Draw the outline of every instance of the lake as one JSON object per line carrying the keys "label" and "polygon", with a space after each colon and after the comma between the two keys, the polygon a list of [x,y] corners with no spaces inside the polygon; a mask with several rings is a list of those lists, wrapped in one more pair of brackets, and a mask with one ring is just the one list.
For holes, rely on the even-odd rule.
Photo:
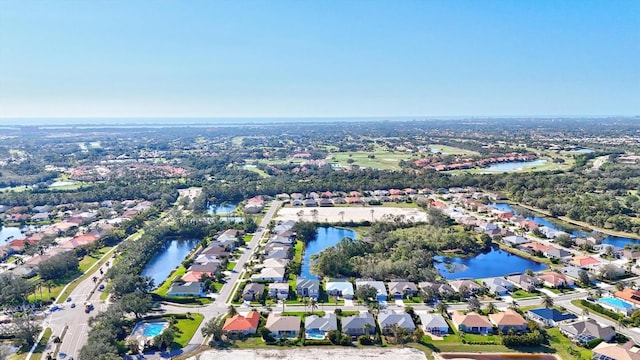
{"label": "lake", "polygon": [[[540,225],[549,227],[550,228],[566,232],[574,236],[583,237],[593,235],[605,235],[593,230],[590,234],[587,229],[579,229],[561,225],[551,221],[547,218],[539,217],[525,211],[526,219],[531,220]],[[603,243],[622,248],[628,244],[640,244],[640,240],[626,237],[623,237],[608,235],[603,239]],[[505,211],[512,212],[519,215],[523,213],[515,209],[510,204],[502,203],[494,203],[489,205],[500,210]]]}
{"label": "lake", "polygon": [[0,230],[0,246],[4,245],[15,239],[21,239],[25,237],[23,232],[25,232],[29,230],[33,230],[33,227],[26,226],[21,228],[4,226]]}
{"label": "lake", "polygon": [[188,255],[195,247],[199,244],[200,240],[194,239],[181,240],[177,239],[169,242],[154,255],[147,264],[142,272],[142,276],[150,276],[154,281],[154,286],[157,287],[166,280],[169,275]]}
{"label": "lake", "polygon": [[488,172],[506,172],[510,171],[521,170],[525,167],[529,167],[540,166],[546,164],[547,160],[541,160],[529,161],[507,162],[502,163],[494,164],[482,170]]}
{"label": "lake", "polygon": [[225,215],[232,213],[236,208],[238,204],[236,203],[232,203],[224,202],[220,204],[209,204],[207,210],[208,214]]}
{"label": "lake", "polygon": [[483,278],[501,276],[514,273],[524,273],[528,268],[536,272],[549,268],[545,265],[513,254],[495,247],[491,251],[479,254],[473,257],[460,257],[438,256],[433,258],[438,261],[434,265],[439,271],[441,275],[447,279],[472,278],[476,279]]}
{"label": "lake", "polygon": [[316,239],[308,243],[305,249],[301,270],[301,274],[300,277],[304,278],[315,279],[319,278],[315,275],[311,274],[310,268],[311,266],[311,257],[315,254],[317,254],[328,247],[334,246],[344,238],[349,237],[355,239],[357,235],[354,231],[348,229],[332,227],[319,227],[316,232]]}

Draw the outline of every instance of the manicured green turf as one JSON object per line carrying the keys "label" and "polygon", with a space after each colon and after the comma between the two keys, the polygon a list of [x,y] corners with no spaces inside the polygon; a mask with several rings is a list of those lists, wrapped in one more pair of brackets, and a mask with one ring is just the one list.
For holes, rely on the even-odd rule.
{"label": "manicured green turf", "polygon": [[195,313],[191,313],[192,319],[178,319],[176,325],[175,325],[178,330],[176,332],[176,336],[172,345],[172,347],[177,348],[182,348],[186,346],[194,335],[204,318],[203,314]]}

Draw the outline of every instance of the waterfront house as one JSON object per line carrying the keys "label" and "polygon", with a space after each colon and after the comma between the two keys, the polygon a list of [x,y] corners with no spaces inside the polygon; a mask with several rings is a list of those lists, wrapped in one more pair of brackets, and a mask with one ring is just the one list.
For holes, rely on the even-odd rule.
{"label": "waterfront house", "polygon": [[434,290],[439,296],[447,296],[455,292],[455,291],[450,285],[445,283],[425,282],[420,282],[418,285],[419,288],[423,290],[426,288],[430,288]]}
{"label": "waterfront house", "polygon": [[265,285],[258,283],[247,283],[243,289],[242,296],[243,300],[248,301],[255,301],[259,300],[262,296],[265,290]]}
{"label": "waterfront house", "polygon": [[565,275],[557,272],[552,271],[539,275],[538,278],[544,285],[553,288],[558,288],[569,287],[574,285],[574,281]]}
{"label": "waterfront house", "polygon": [[518,274],[512,275],[507,277],[507,280],[514,284],[516,286],[528,292],[534,291],[536,287],[540,285],[540,280],[533,276],[525,274]]}
{"label": "waterfront house", "polygon": [[342,297],[345,299],[353,299],[354,294],[354,290],[352,282],[347,281],[339,281],[336,280],[332,281],[327,281],[325,285],[326,293],[330,296],[337,296]]}
{"label": "waterfront house", "polygon": [[554,327],[563,322],[578,318],[574,314],[568,313],[562,313],[556,309],[548,308],[538,308],[527,311],[526,315],[529,319],[533,320],[545,326]]}
{"label": "waterfront house", "polygon": [[188,282],[184,283],[173,283],[167,293],[167,296],[176,297],[205,297],[204,286],[202,282]]}
{"label": "waterfront house", "polygon": [[279,300],[283,300],[288,298],[289,294],[289,284],[287,283],[273,283],[268,285],[268,293],[269,297],[278,299]]}
{"label": "waterfront house", "polygon": [[455,327],[460,331],[468,333],[474,333],[486,335],[492,332],[493,326],[491,322],[484,316],[478,314],[474,312],[470,312],[466,314],[459,311],[454,311],[452,315],[452,320]]}
{"label": "waterfront house", "polygon": [[520,314],[513,310],[509,309],[502,312],[497,313],[493,314],[489,314],[489,318],[491,323],[493,324],[504,334],[508,333],[512,328],[516,333],[525,332],[528,330],[528,323]]}
{"label": "waterfront house", "polygon": [[502,239],[502,242],[508,245],[514,246],[515,245],[519,245],[530,242],[529,241],[529,240],[522,236],[507,236]]}
{"label": "waterfront house", "polygon": [[640,353],[638,348],[634,348],[634,344],[632,340],[626,344],[622,345],[614,343],[610,343],[602,342],[596,346],[593,350],[593,360],[640,360]]}
{"label": "waterfront house", "polygon": [[449,330],[449,326],[445,318],[441,314],[435,313],[430,313],[424,314],[420,314],[421,321],[424,332],[427,333],[433,334],[438,336],[448,334]]}
{"label": "waterfront house", "polygon": [[279,268],[265,268],[261,269],[260,273],[252,275],[251,278],[252,281],[274,281],[279,282],[284,281],[285,272],[285,268],[277,267]]}
{"label": "waterfront house", "polygon": [[317,299],[319,295],[319,287],[320,289],[319,281],[316,279],[297,278],[296,285],[296,295],[304,297],[309,297],[315,299]]}
{"label": "waterfront house", "polygon": [[543,255],[546,257],[550,259],[556,259],[561,260],[569,258],[572,254],[570,252],[564,249],[560,248],[555,248],[555,247],[549,250],[543,251]]}
{"label": "waterfront house", "polygon": [[405,281],[390,281],[389,284],[389,292],[393,298],[398,299],[404,298],[409,296],[413,296],[417,294],[418,290],[417,286],[414,283]]}
{"label": "waterfront house", "polygon": [[468,292],[475,293],[481,292],[485,289],[483,286],[472,280],[466,279],[459,279],[461,280],[456,280],[450,281],[450,285],[453,289],[454,291],[459,292],[460,292],[461,287],[462,289],[466,288]]}
{"label": "waterfront house", "polygon": [[243,334],[241,335],[255,334],[257,330],[260,318],[260,314],[256,311],[252,311],[245,316],[238,314],[230,318],[226,319],[222,329],[225,334],[234,335]]}
{"label": "waterfront house", "polygon": [[482,279],[482,281],[487,288],[488,288],[490,292],[495,294],[499,296],[504,296],[508,294],[510,290],[514,287],[514,284],[505,279],[501,277],[493,277],[491,278]]}
{"label": "waterfront house", "polygon": [[379,312],[378,317],[378,322],[381,330],[383,334],[388,334],[392,332],[391,330],[395,325],[405,330],[408,334],[412,333],[415,329],[415,324],[410,315],[403,311],[386,310]]}
{"label": "waterfront house", "polygon": [[329,331],[338,330],[337,319],[336,315],[328,311],[323,317],[319,317],[316,315],[307,316],[305,319],[305,338],[310,339],[318,339],[320,338],[325,339]]}
{"label": "waterfront house", "polygon": [[560,331],[566,336],[573,340],[572,341],[584,344],[595,339],[602,339],[605,341],[610,341],[615,336],[616,332],[612,326],[603,326],[599,324],[593,319],[587,319],[585,320],[572,322],[563,324],[559,326]]}
{"label": "waterfront house", "polygon": [[378,302],[385,301],[387,300],[387,291],[385,286],[383,282],[381,281],[373,281],[359,280],[357,281],[356,282],[356,288],[367,285],[372,287],[376,289],[377,299]]}
{"label": "waterfront house", "polygon": [[373,335],[375,331],[376,326],[374,318],[372,314],[368,312],[360,313],[361,314],[345,317],[343,317],[341,321],[342,323],[342,329],[343,333],[354,337],[367,334],[368,335]]}
{"label": "waterfront house", "polygon": [[296,338],[300,332],[301,322],[300,318],[296,316],[283,316],[279,314],[273,312],[269,314],[266,323],[265,328],[270,331],[271,335],[276,339],[285,338],[290,338],[288,339]]}

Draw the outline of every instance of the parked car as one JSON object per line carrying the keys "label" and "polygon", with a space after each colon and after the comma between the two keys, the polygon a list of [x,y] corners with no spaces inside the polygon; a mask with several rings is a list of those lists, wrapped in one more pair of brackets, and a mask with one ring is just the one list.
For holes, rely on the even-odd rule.
{"label": "parked car", "polygon": [[71,308],[75,308],[76,306],[75,302],[74,304],[73,302],[70,306]]}

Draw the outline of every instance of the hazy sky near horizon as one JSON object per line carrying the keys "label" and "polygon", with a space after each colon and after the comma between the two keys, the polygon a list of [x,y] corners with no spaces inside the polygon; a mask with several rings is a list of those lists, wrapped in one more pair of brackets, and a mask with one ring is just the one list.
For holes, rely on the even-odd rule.
{"label": "hazy sky near horizon", "polygon": [[547,0],[525,1],[358,1],[148,1],[120,0],[106,1],[0,0],[0,117],[270,117],[512,115],[640,115],[640,1],[565,1]]}

